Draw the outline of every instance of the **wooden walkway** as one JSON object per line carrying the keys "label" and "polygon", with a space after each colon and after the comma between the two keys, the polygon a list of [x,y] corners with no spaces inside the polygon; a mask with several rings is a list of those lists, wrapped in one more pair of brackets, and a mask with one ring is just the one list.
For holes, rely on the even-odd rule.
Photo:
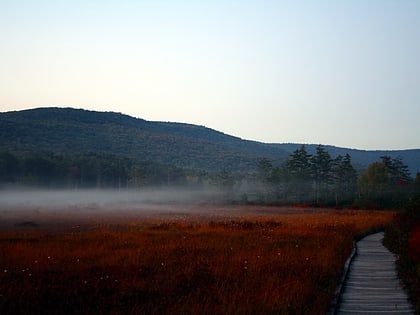
{"label": "wooden walkway", "polygon": [[403,289],[397,275],[395,260],[396,256],[387,250],[381,243],[385,233],[381,232],[367,236],[356,244],[356,253],[350,265],[346,279],[342,288],[337,310],[335,314],[414,314],[413,308],[407,299],[407,294]]}

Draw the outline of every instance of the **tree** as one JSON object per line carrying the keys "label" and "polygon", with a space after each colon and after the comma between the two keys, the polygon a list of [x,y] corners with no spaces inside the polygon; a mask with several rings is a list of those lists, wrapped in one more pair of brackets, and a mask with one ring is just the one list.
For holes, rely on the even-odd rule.
{"label": "tree", "polygon": [[411,179],[408,171],[408,167],[402,162],[401,158],[397,158],[393,159],[387,156],[383,156],[380,162],[376,162],[370,165],[366,171],[360,178],[359,183],[359,189],[365,202],[371,203],[379,207],[402,207],[411,193]]}
{"label": "tree", "polygon": [[334,184],[335,201],[337,206],[341,200],[342,201],[348,200],[349,201],[353,199],[357,188],[357,173],[352,164],[351,160],[351,156],[347,153],[344,157],[340,155],[335,158],[333,162],[332,172],[332,176]]}
{"label": "tree", "polygon": [[367,169],[361,176],[359,182],[359,186],[362,194],[370,195],[382,191],[386,190],[389,182],[389,178],[388,169],[383,162],[375,162],[370,165]]}
{"label": "tree", "polygon": [[311,155],[307,153],[304,145],[302,145],[300,149],[295,150],[289,157],[286,163],[286,170],[289,184],[289,188],[295,199],[299,203],[308,201],[311,182],[311,165],[310,161]]}
{"label": "tree", "polygon": [[332,183],[332,163],[333,161],[329,153],[320,145],[316,149],[316,154],[312,156],[310,160],[312,168],[312,177],[314,181],[314,186],[315,200],[318,205],[321,199],[327,202],[328,198],[329,188]]}
{"label": "tree", "polygon": [[382,156],[381,158],[383,163],[384,163],[388,170],[389,174],[389,179],[392,184],[403,185],[404,185],[411,181],[411,178],[409,170],[407,165],[403,164],[401,156],[393,159],[391,157],[387,156]]}

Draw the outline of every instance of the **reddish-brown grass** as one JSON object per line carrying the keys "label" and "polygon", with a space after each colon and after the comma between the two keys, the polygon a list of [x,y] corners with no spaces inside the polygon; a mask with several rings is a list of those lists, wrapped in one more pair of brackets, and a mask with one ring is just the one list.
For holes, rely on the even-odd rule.
{"label": "reddish-brown grass", "polygon": [[63,225],[59,227],[19,227],[0,230],[0,314],[48,314],[52,313],[109,314],[326,314],[345,261],[351,251],[353,238],[367,231],[391,223],[394,212],[317,210],[295,214],[282,214],[271,210],[262,215],[248,211],[245,215],[212,217],[208,216],[175,218],[136,219],[112,221],[81,222],[77,225]]}

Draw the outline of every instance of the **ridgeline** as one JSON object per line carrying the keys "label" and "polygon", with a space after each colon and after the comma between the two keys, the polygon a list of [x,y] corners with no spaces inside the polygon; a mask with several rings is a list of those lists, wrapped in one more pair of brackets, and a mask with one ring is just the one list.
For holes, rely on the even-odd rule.
{"label": "ridgeline", "polygon": [[[77,154],[89,152],[118,155],[143,161],[149,161],[189,169],[203,170],[212,172],[224,170],[238,172],[250,172],[261,158],[266,158],[272,161],[274,165],[282,163],[293,151],[299,148],[302,144],[270,144],[241,139],[206,127],[182,123],[149,121],[114,112],[100,112],[69,108],[39,108],[35,109],[0,113],[0,152],[27,152],[39,151],[72,154]],[[417,173],[420,165],[420,149],[408,150],[370,151],[341,148],[326,145],[326,150],[333,156],[349,154],[356,168],[362,169],[382,156],[401,157],[413,175]],[[309,144],[305,146],[309,154],[315,153],[317,145]]]}

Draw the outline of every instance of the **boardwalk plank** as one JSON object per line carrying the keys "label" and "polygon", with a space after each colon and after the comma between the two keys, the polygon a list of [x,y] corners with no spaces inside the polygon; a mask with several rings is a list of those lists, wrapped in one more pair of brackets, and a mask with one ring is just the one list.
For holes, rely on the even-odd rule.
{"label": "boardwalk plank", "polygon": [[391,253],[382,245],[382,241],[384,234],[381,232],[366,237],[357,243],[357,252],[350,265],[348,275],[341,292],[338,308],[336,314],[344,315],[349,314],[414,314],[412,306],[407,299],[407,295],[403,288],[397,275],[395,260],[395,256]]}

